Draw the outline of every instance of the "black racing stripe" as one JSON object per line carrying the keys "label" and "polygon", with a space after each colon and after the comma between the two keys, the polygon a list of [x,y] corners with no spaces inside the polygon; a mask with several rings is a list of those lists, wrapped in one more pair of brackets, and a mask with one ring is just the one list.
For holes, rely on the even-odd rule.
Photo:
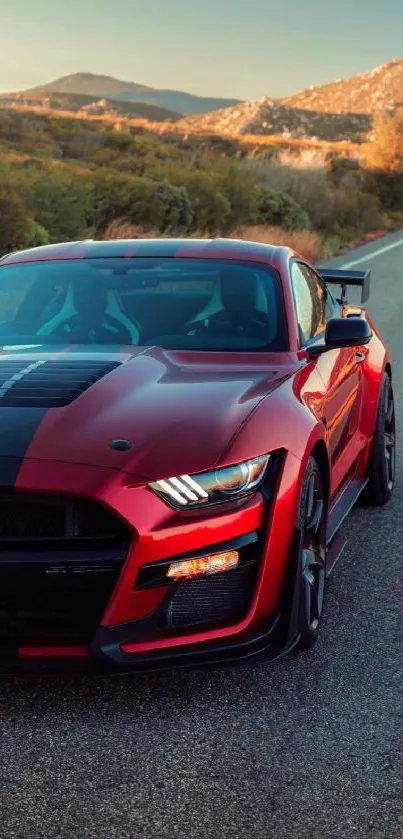
{"label": "black racing stripe", "polygon": [[[0,487],[10,488],[15,486],[24,457],[49,408],[45,407],[2,407],[0,395]],[[49,355],[49,359],[64,357],[69,354],[73,354],[76,349],[76,345],[70,345]],[[116,351],[111,351],[105,346],[103,350],[106,359],[116,359]]]}
{"label": "black racing stripe", "polygon": [[0,487],[14,487],[23,460],[27,450],[48,409],[44,408],[4,408],[0,407]]}
{"label": "black racing stripe", "polygon": [[[0,487],[10,488],[15,486],[24,457],[34,437],[48,410],[46,407],[2,407],[0,398]],[[48,355],[51,360],[66,355],[71,351],[74,345],[67,345]],[[2,357],[5,362],[9,356]],[[33,360],[27,360],[27,365]]]}
{"label": "black racing stripe", "polygon": [[[0,406],[0,488],[11,488],[15,486],[22,463],[28,448],[48,409],[44,408],[9,408]],[[23,644],[23,637],[19,636],[1,637],[2,623],[0,615],[0,673],[7,674],[19,669],[20,664],[19,657],[19,650]],[[65,353],[69,353],[70,347],[66,347]]]}

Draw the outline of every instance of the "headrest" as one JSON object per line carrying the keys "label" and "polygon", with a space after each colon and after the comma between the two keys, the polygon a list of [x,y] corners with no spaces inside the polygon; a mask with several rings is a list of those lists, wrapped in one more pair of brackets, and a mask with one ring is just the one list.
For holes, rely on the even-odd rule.
{"label": "headrest", "polygon": [[266,292],[261,278],[248,266],[226,264],[220,270],[220,274],[213,287],[211,298],[204,308],[191,320],[190,324],[198,323],[207,319],[218,313],[234,306],[252,308],[267,315],[268,309],[268,304]]}
{"label": "headrest", "polygon": [[53,318],[42,326],[38,331],[37,335],[50,335],[62,324],[77,314],[76,308],[74,304],[73,294],[71,285],[69,285],[62,308],[59,311]]}

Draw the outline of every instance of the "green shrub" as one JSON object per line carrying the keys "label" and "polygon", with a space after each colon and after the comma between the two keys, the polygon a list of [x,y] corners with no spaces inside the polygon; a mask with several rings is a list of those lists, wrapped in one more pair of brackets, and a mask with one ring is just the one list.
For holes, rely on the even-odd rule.
{"label": "green shrub", "polygon": [[174,186],[166,181],[156,185],[155,194],[156,201],[161,205],[158,213],[159,219],[159,228],[160,232],[176,234],[185,234],[192,228],[193,213],[187,190],[182,186]]}
{"label": "green shrub", "polygon": [[383,208],[387,211],[398,211],[403,210],[403,173],[396,173],[384,171],[372,171],[367,174],[365,186],[366,190],[376,195],[379,199]]}
{"label": "green shrub", "polygon": [[41,225],[37,221],[32,220],[30,224],[27,246],[30,247],[37,247],[49,244],[50,240],[49,232]]}
{"label": "green shrub", "polygon": [[273,189],[261,187],[259,192],[258,211],[258,220],[259,224],[266,224],[278,226],[288,230],[304,229],[308,230],[311,226],[310,219],[307,212],[301,208],[299,204],[290,196]]}
{"label": "green shrub", "polygon": [[83,237],[87,234],[92,202],[92,189],[91,180],[85,176],[75,175],[60,169],[52,169],[44,173],[29,173],[30,177],[26,187],[26,198],[28,209],[34,218],[49,234],[51,241],[68,241]]}
{"label": "green shrub", "polygon": [[298,168],[287,165],[282,165],[274,160],[253,159],[240,164],[249,175],[259,185],[286,194],[294,200],[308,215],[314,228],[325,232],[332,225],[333,217],[333,209],[332,190],[327,179],[326,170],[316,168],[310,169]]}
{"label": "green shrub", "polygon": [[343,157],[332,157],[328,163],[328,177],[330,182],[336,187],[343,185],[356,185],[358,186],[363,183],[364,175],[357,160]]}
{"label": "green shrub", "polygon": [[165,176],[173,186],[181,186],[185,188],[190,201],[193,216],[192,223],[192,230],[199,230],[203,232],[224,232],[231,228],[231,216],[232,208],[229,200],[223,192],[225,185],[217,177],[216,173],[212,167],[201,169],[195,168],[186,170],[174,164],[165,169]]}
{"label": "green shrub", "polygon": [[27,212],[25,204],[18,194],[7,184],[1,183],[0,186],[0,256],[14,250],[27,247],[29,245],[29,241],[32,223]]}
{"label": "green shrub", "polygon": [[155,211],[152,205],[152,197],[154,190],[153,182],[146,178],[126,177],[110,170],[100,170],[94,174],[92,181],[93,187],[93,217],[95,230],[100,233],[116,218],[126,218],[133,223],[141,223],[152,226],[155,221]]}
{"label": "green shrub", "polygon": [[132,176],[128,177],[109,171],[100,171],[94,174],[92,181],[93,187],[93,222],[97,233],[101,233],[116,219],[125,218],[131,223],[155,229],[161,232],[169,232],[176,234],[187,232],[191,228],[193,217],[192,207],[186,189],[166,182],[156,182],[149,178]]}
{"label": "green shrub", "polygon": [[223,232],[227,232],[242,224],[252,224],[257,220],[258,214],[258,205],[259,195],[252,180],[246,177],[239,166],[233,164],[227,165],[223,164],[217,167],[217,171],[212,175],[216,190],[228,201],[229,209],[220,228]]}
{"label": "green shrub", "polygon": [[355,231],[368,232],[380,229],[383,225],[384,221],[379,200],[375,195],[363,192],[357,188],[352,188],[348,189],[339,189],[335,192],[334,199],[334,214],[338,229],[345,228]]}

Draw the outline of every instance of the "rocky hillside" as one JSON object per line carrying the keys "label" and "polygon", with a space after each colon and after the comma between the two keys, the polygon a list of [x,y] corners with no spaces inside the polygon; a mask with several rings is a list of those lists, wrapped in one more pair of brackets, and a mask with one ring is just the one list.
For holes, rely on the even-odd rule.
{"label": "rocky hillside", "polygon": [[233,135],[233,136],[249,134],[262,135],[280,135],[285,138],[315,138],[326,141],[344,140],[359,141],[362,135],[370,129],[371,122],[369,117],[364,114],[336,114],[297,108],[281,104],[277,101],[265,97],[257,101],[247,102],[213,113],[180,120],[177,127],[189,130]]}
{"label": "rocky hillside", "polygon": [[198,96],[180,91],[164,90],[156,89],[132,82],[121,81],[112,77],[89,73],[76,73],[58,79],[42,86],[22,92],[28,98],[40,96],[45,97],[56,94],[77,94],[87,96],[94,100],[109,99],[133,103],[138,102],[173,112],[184,114],[190,114],[203,113],[233,105],[237,103],[237,99]]}
{"label": "rocky hillside", "polygon": [[336,114],[354,113],[359,114],[372,114],[378,109],[392,109],[403,104],[403,58],[381,65],[366,73],[317,87],[313,87],[281,100],[283,105],[291,107]]}

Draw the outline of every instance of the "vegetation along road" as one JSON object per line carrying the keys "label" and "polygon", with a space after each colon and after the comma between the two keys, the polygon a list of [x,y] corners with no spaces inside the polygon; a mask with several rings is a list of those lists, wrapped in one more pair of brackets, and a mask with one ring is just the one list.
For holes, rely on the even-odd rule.
{"label": "vegetation along road", "polygon": [[[396,839],[402,835],[403,797],[403,479],[403,444],[399,448],[398,478],[393,501],[386,509],[357,508],[345,526],[349,543],[329,582],[326,616],[320,640],[314,651],[276,664],[223,671],[144,675],[132,678],[1,677],[0,695],[1,767],[1,837],[77,837],[160,839],[216,839],[321,839],[345,837]],[[403,418],[403,233],[396,233],[334,261],[339,266],[348,262],[373,269],[370,308],[392,350],[399,427]]]}

